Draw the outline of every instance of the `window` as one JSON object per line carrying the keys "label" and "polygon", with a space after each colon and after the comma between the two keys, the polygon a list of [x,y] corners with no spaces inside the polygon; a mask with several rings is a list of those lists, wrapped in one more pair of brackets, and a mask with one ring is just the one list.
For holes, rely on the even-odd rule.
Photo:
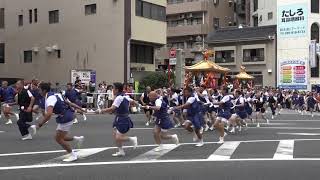
{"label": "window", "polygon": [[224,51],[216,51],[215,56],[215,62],[218,63],[234,63],[235,61],[234,54],[234,50],[226,50]]}
{"label": "window", "polygon": [[215,6],[218,6],[219,4],[219,0],[213,0]]}
{"label": "window", "polygon": [[311,13],[319,13],[319,0],[311,0]]}
{"label": "window", "polygon": [[316,40],[317,42],[318,44],[319,42],[319,28],[318,24],[314,23],[313,23],[311,27],[311,40]]}
{"label": "window", "polygon": [[243,52],[243,62],[259,62],[264,61],[264,48],[260,48],[258,49],[244,49]]}
{"label": "window", "polygon": [[24,51],[24,63],[32,63],[32,51],[30,50],[26,51]]}
{"label": "window", "polygon": [[49,11],[49,24],[59,23],[59,10],[52,10],[54,11]]}
{"label": "window", "polygon": [[18,26],[23,26],[23,15],[19,15],[18,18]]}
{"label": "window", "polygon": [[167,3],[170,4],[175,4],[182,3],[185,1],[183,0],[167,0]]}
{"label": "window", "polygon": [[142,16],[142,1],[140,0],[136,0],[136,16]]}
{"label": "window", "polygon": [[149,3],[143,2],[142,4],[142,8],[143,12],[142,10],[142,16],[147,18],[151,18],[151,4]]}
{"label": "window", "polygon": [[56,53],[57,51],[57,58],[60,59],[61,57],[61,50],[57,50]]}
{"label": "window", "polygon": [[133,44],[132,46],[131,44],[131,62],[136,63],[153,64],[154,60],[154,48],[152,46],[142,45],[137,45]]}
{"label": "window", "polygon": [[32,14],[32,10],[30,8],[29,13],[29,23],[32,24],[32,19],[33,15]]}
{"label": "window", "polygon": [[184,46],[184,42],[174,42],[173,44],[172,42],[172,47],[176,49],[184,49],[185,47]]}
{"label": "window", "polygon": [[253,2],[254,6],[253,4],[254,8],[254,10],[253,8],[254,12],[257,11],[258,7],[258,0],[254,0]]}
{"label": "window", "polygon": [[4,29],[5,25],[5,9],[4,8],[0,8],[0,29]]}
{"label": "window", "polygon": [[165,7],[157,5],[147,2],[140,0],[136,0],[136,16],[139,16],[155,20],[164,21],[166,21],[166,11]]}
{"label": "window", "polygon": [[34,9],[34,22],[37,23],[38,21],[38,10],[36,9]]}
{"label": "window", "polygon": [[96,14],[97,10],[97,8],[96,4],[92,4],[88,5],[85,5],[85,15],[89,15]]}
{"label": "window", "polygon": [[220,19],[218,18],[214,18],[213,20],[213,24],[215,29],[219,29],[220,25]]}
{"label": "window", "polygon": [[258,26],[258,21],[259,23],[258,17],[253,17],[253,26],[256,27]]}
{"label": "window", "polygon": [[5,44],[4,43],[0,43],[0,63],[5,63]]}
{"label": "window", "polygon": [[273,18],[273,12],[269,12],[268,15],[268,20],[272,20]]}

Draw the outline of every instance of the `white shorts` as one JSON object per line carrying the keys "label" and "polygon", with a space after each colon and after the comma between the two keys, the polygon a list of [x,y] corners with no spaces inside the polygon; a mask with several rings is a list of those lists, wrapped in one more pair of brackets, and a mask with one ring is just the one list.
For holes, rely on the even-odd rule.
{"label": "white shorts", "polygon": [[56,130],[62,131],[65,132],[69,132],[73,124],[73,121],[70,122],[62,124],[58,124]]}
{"label": "white shorts", "polygon": [[93,102],[93,97],[87,97],[87,102],[88,104],[92,104]]}

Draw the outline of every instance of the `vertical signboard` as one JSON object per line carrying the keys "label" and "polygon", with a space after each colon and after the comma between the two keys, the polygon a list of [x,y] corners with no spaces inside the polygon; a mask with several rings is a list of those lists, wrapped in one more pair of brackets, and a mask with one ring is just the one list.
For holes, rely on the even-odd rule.
{"label": "vertical signboard", "polygon": [[317,56],[316,52],[317,46],[316,40],[311,40],[311,42],[309,46],[309,55],[310,67],[313,68],[317,67],[316,60],[317,60]]}
{"label": "vertical signboard", "polygon": [[302,37],[307,36],[308,24],[308,8],[307,4],[288,4],[290,5],[286,5],[278,7],[278,22],[277,26],[278,30],[278,37],[283,38],[298,37]]}

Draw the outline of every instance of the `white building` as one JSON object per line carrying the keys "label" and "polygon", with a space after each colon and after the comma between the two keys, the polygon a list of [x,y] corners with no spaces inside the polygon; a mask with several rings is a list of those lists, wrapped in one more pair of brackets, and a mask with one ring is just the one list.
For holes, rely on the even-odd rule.
{"label": "white building", "polygon": [[278,84],[282,87],[290,87],[293,89],[305,89],[305,86],[309,91],[313,85],[320,85],[319,62],[319,57],[315,58],[315,68],[310,68],[310,60],[309,47],[311,40],[316,40],[319,44],[319,27],[320,21],[319,0],[277,0],[278,13],[277,17],[278,21],[277,24],[278,28],[277,37],[277,52]]}
{"label": "white building", "polygon": [[139,73],[144,74],[148,71],[155,71],[154,56],[154,50],[166,44],[166,0],[87,0],[83,1],[63,0],[0,0],[0,79],[15,78],[24,78],[29,79],[36,77],[46,81],[65,83],[70,82],[71,70],[92,70],[96,72],[96,78],[98,82],[104,80],[110,83],[117,81],[128,82],[132,74]]}
{"label": "white building", "polygon": [[277,0],[250,0],[250,18],[251,18],[250,22],[250,26],[261,26],[276,25],[277,23]]}

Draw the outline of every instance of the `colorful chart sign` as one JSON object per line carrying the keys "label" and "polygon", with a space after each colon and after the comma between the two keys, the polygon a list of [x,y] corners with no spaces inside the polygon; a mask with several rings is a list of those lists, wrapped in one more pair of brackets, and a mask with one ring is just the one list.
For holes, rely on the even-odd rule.
{"label": "colorful chart sign", "polygon": [[307,61],[302,59],[300,60],[285,60],[281,61],[280,66],[280,82],[279,87],[285,89],[289,89],[306,90],[307,88]]}

